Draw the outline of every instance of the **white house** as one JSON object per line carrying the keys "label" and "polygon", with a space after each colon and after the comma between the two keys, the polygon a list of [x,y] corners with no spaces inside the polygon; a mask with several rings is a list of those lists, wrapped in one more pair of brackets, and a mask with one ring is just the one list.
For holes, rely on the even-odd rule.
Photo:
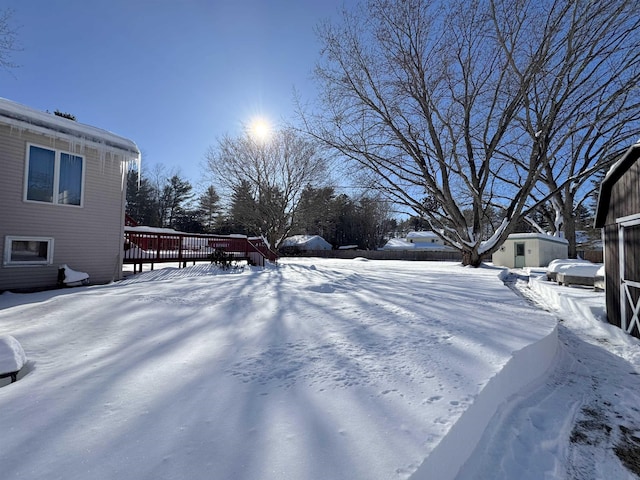
{"label": "white house", "polygon": [[560,258],[566,258],[568,254],[568,242],[566,239],[553,236],[535,233],[518,233],[510,235],[498,251],[494,252],[492,258],[494,265],[503,266],[511,268],[538,267],[546,267],[552,260]]}
{"label": "white house", "polygon": [[390,239],[383,248],[383,250],[399,250],[403,251],[408,250],[433,251],[452,251],[452,248],[444,244],[443,240],[431,231],[413,231],[408,233],[405,239],[400,238]]}

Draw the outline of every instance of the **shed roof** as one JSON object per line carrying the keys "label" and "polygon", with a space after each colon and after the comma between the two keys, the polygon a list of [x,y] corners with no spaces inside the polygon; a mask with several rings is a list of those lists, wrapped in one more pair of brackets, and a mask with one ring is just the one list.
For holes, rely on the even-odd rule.
{"label": "shed roof", "polygon": [[618,161],[610,168],[602,182],[600,188],[596,212],[595,227],[600,228],[604,227],[608,211],[612,187],[624,174],[640,157],[640,140],[636,144],[632,145]]}
{"label": "shed roof", "polygon": [[528,239],[536,239],[544,241],[548,241],[557,243],[568,244],[568,242],[565,238],[549,235],[538,233],[515,233],[508,236],[507,240],[514,240],[521,239],[519,240]]}
{"label": "shed roof", "polygon": [[120,151],[130,158],[137,158],[140,154],[138,147],[133,141],[102,129],[88,125],[49,113],[40,111],[0,97],[0,122],[7,124],[19,130],[25,130],[46,135],[54,134],[58,137],[70,139],[76,139],[80,143],[87,143],[94,148],[111,150],[115,149]]}

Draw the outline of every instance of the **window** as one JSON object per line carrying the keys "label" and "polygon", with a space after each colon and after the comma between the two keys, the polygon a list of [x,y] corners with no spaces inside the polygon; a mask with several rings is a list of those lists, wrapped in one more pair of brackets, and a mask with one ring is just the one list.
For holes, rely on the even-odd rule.
{"label": "window", "polygon": [[25,200],[63,205],[81,206],[82,202],[84,165],[83,157],[63,152],[40,147],[33,145],[28,145],[26,176]]}
{"label": "window", "polygon": [[5,266],[18,265],[48,265],[53,263],[53,248],[54,242],[53,238],[43,237],[35,237],[5,236],[4,263]]}

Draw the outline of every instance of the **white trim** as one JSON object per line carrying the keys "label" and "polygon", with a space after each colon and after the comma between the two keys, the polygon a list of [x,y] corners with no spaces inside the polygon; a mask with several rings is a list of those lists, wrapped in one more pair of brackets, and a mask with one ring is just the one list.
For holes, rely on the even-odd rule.
{"label": "white trim", "polygon": [[[67,151],[53,148],[34,143],[29,142],[26,144],[24,177],[23,190],[23,201],[29,203],[56,205],[56,206],[82,208],[84,207],[85,189],[85,178],[87,166],[87,161],[85,156]],[[28,199],[29,173],[31,147],[34,147],[54,152],[54,166],[53,193],[51,202]],[[61,155],[65,154],[80,158],[82,162],[80,193],[80,205],[63,203],[59,203],[60,187],[60,175]]]}
{"label": "white trim", "polygon": [[625,273],[625,259],[624,236],[624,224],[620,223],[618,227],[618,250],[619,272],[619,287],[620,323],[621,328],[625,331],[627,331],[626,313],[626,296],[624,283]]}
{"label": "white trim", "polygon": [[[4,247],[3,266],[7,267],[18,266],[34,266],[49,265],[53,264],[54,248],[54,238],[50,237],[28,236],[19,236],[7,235],[5,238]],[[47,257],[45,260],[31,261],[11,261],[12,245],[13,241],[22,241],[47,242]]]}
{"label": "white trim", "polygon": [[621,217],[616,219],[616,223],[626,227],[632,226],[640,224],[640,214],[634,214],[629,216]]}
{"label": "white trim", "polygon": [[[619,297],[620,311],[620,326],[626,333],[631,333],[636,326],[640,331],[640,297],[637,303],[634,303],[630,288],[640,288],[640,282],[625,279],[625,249],[624,232],[626,228],[640,225],[640,215],[633,215],[615,220],[618,224],[618,235],[620,287]],[[629,306],[630,308],[631,317],[627,323],[627,315]]]}

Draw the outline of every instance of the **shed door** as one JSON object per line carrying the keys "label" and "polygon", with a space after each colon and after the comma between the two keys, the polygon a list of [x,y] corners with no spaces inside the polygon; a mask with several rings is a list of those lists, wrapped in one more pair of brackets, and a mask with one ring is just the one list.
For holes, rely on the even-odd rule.
{"label": "shed door", "polygon": [[634,218],[619,223],[620,281],[620,296],[621,328],[628,333],[637,335],[640,330],[640,262],[638,262],[637,255],[640,248],[640,218]]}
{"label": "shed door", "polygon": [[514,244],[515,255],[514,268],[523,268],[526,266],[525,257],[525,242],[519,242]]}

